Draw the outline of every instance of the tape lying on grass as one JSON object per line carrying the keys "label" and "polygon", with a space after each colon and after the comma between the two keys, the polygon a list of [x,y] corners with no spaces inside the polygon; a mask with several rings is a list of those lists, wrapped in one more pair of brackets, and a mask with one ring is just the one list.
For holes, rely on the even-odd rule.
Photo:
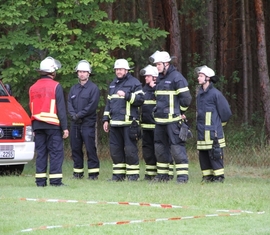
{"label": "tape lying on grass", "polygon": [[50,202],[69,203],[77,203],[96,204],[109,204],[120,205],[124,205],[143,206],[156,207],[163,208],[189,208],[186,206],[180,206],[168,204],[163,204],[149,203],[125,202],[108,202],[90,201],[72,200],[51,199],[43,199],[25,198],[21,198],[20,200],[30,201],[43,202]]}
{"label": "tape lying on grass", "polygon": [[[244,214],[244,213],[249,214],[264,214],[264,211],[259,212],[255,212],[244,210],[228,210],[223,209],[219,210],[215,210],[218,212],[222,212],[223,213],[211,214],[207,214],[191,216],[186,216],[167,218],[148,219],[136,220],[128,220],[112,222],[101,222],[89,224],[73,225],[69,224],[65,225],[43,226],[38,227],[34,228],[30,228],[21,230],[21,232],[28,232],[40,230],[46,230],[60,228],[82,227],[91,226],[118,225],[132,224],[139,223],[153,222],[168,221],[174,221],[181,220],[194,219],[212,217],[238,216]],[[190,208],[186,206],[180,206],[168,204],[145,203],[127,202],[109,202],[87,201],[72,200],[52,199],[42,199],[26,198],[22,198],[19,200],[26,201],[44,202],[75,203],[98,204],[107,204],[122,205],[145,206],[164,208]]]}

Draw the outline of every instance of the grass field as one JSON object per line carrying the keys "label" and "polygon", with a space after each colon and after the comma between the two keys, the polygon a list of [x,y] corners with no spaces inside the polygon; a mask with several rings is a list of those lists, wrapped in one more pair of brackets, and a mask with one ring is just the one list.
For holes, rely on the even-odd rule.
{"label": "grass field", "polygon": [[[183,234],[203,235],[216,234],[270,234],[270,169],[261,169],[257,168],[228,166],[225,167],[226,177],[225,183],[201,184],[201,174],[199,166],[196,162],[190,164],[190,180],[188,184],[180,185],[175,182],[151,184],[142,180],[138,182],[110,182],[106,181],[111,177],[111,162],[107,160],[102,160],[99,181],[90,181],[86,179],[78,180],[71,179],[72,173],[72,161],[65,160],[64,167],[64,177],[63,182],[69,186],[63,187],[51,187],[39,188],[35,186],[34,177],[35,170],[34,161],[26,166],[22,176],[0,177],[0,234],[51,234],[56,235],[91,234],[135,235],[139,234],[146,235],[153,234],[157,235],[164,234],[176,235]],[[141,166],[142,179],[144,165],[142,161]],[[53,203],[49,199],[57,199]]]}

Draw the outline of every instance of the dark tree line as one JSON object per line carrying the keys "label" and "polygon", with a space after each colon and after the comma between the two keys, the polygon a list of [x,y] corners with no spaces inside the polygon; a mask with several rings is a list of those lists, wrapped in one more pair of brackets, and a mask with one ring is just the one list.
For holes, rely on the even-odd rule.
{"label": "dark tree line", "polygon": [[[126,57],[134,68],[133,72],[143,83],[143,79],[139,75],[140,69],[149,63],[148,58],[155,50],[166,50],[176,58],[172,61],[188,80],[194,97],[196,92],[197,80],[193,69],[200,65],[206,64],[214,69],[221,79],[217,85],[223,92],[229,100],[233,113],[232,123],[236,126],[246,123],[252,125],[261,125],[265,131],[266,139],[270,140],[270,116],[268,56],[270,52],[270,41],[268,32],[270,28],[270,1],[266,0],[169,0],[98,0],[94,1],[86,0],[48,1],[19,0],[15,1],[2,1],[0,11],[0,68],[3,79],[13,86],[14,93],[27,107],[27,89],[35,80],[37,75],[34,70],[45,56],[49,55],[57,57],[65,65],[57,77],[67,91],[76,81],[73,69],[77,61],[81,59],[86,59],[90,61],[96,75],[92,78],[98,85],[103,95],[100,105],[99,116],[102,116],[107,83],[114,77],[112,68],[114,60],[121,57]],[[190,110],[191,120],[195,115],[195,98]]]}

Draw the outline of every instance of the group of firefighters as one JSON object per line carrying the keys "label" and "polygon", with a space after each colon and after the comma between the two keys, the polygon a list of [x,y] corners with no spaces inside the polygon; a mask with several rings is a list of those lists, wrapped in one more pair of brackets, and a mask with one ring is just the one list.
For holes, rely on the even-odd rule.
{"label": "group of firefighters", "polygon": [[[145,77],[145,83],[144,88],[137,78],[131,75],[128,61],[124,59],[117,59],[114,64],[115,77],[109,85],[107,99],[102,121],[104,131],[109,133],[109,145],[111,158],[113,163],[111,181],[138,181],[140,174],[138,149],[137,142],[142,137],[142,150],[145,167],[144,179],[153,182],[166,182],[176,177],[176,183],[187,183],[189,179],[189,164],[185,144],[191,133],[186,123],[185,113],[190,105],[192,100],[187,81],[171,62],[171,57],[167,51],[157,51],[149,58],[152,64],[140,70],[140,75]],[[96,112],[100,96],[98,87],[89,79],[91,74],[91,67],[88,61],[84,60],[79,61],[75,69],[79,80],[69,91],[67,104],[68,114],[71,120],[70,133],[68,130],[64,94],[61,85],[54,80],[57,69],[61,67],[60,62],[51,57],[46,57],[40,64],[39,72],[41,78],[29,89],[29,102],[37,155],[36,162],[36,186],[43,187],[47,185],[47,166],[48,156],[50,156],[49,183],[53,186],[63,186],[62,177],[62,165],[64,157],[63,138],[70,136],[73,163],[73,178],[80,179],[84,177],[84,166],[83,143],[86,148],[88,176],[88,180],[97,180],[99,175],[99,163],[95,143],[95,126],[97,119]],[[206,66],[196,68],[200,88],[196,97],[197,105],[197,120],[196,124],[197,136],[197,148],[199,152],[199,160],[202,172],[202,182],[224,182],[223,150],[225,143],[223,127],[232,115],[228,102],[221,92],[212,85],[219,80],[213,70]]]}

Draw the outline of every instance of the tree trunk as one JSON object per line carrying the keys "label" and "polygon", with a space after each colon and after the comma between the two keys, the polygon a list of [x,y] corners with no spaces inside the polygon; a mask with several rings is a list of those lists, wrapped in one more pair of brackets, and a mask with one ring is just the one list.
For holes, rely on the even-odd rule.
{"label": "tree trunk", "polygon": [[205,34],[206,42],[205,41],[206,46],[202,48],[206,51],[202,54],[207,55],[206,61],[208,66],[215,70],[215,58],[216,38],[214,35],[214,0],[209,0],[207,6],[207,19],[208,23],[206,27],[205,25],[205,29],[206,35]]}
{"label": "tree trunk", "polygon": [[175,56],[176,57],[174,60],[175,64],[179,71],[181,71],[182,65],[181,67],[182,62],[181,51],[181,39],[179,22],[178,11],[176,0],[162,0],[163,11],[164,11],[165,28],[169,33],[167,40],[167,45],[169,45],[169,52],[171,56]]}
{"label": "tree trunk", "polygon": [[229,13],[228,15],[229,2],[227,1],[218,1],[218,8],[219,22],[218,27],[219,33],[218,31],[219,37],[219,49],[218,47],[219,56],[218,61],[219,65],[217,69],[219,71],[220,75],[225,75],[226,72],[228,68],[227,69],[228,65],[227,59],[228,57],[228,27],[229,23],[228,19]]}
{"label": "tree trunk", "polygon": [[152,28],[154,28],[154,22],[153,15],[152,4],[152,0],[147,0],[147,4],[148,14],[149,19],[148,23],[149,21],[149,26]]}
{"label": "tree trunk", "polygon": [[269,145],[270,143],[270,94],[269,77],[267,61],[266,41],[265,36],[265,22],[264,15],[263,4],[262,0],[254,0],[255,6],[256,23],[257,35],[257,41],[258,45],[257,51],[258,63],[259,67],[258,70],[260,83],[261,93],[261,98],[263,105],[265,122],[266,136]]}
{"label": "tree trunk", "polygon": [[[247,55],[248,65],[247,70],[248,78],[248,82],[249,92],[248,90],[249,95],[248,106],[249,110],[249,114],[253,114],[254,104],[254,92],[253,88],[255,85],[253,82],[253,75],[252,77],[253,72],[252,59],[251,35],[250,18],[250,2],[248,1],[247,0],[245,5],[246,11],[246,25],[247,35],[246,33]],[[251,115],[248,115],[249,119],[248,122],[252,121],[251,119]]]}
{"label": "tree trunk", "polygon": [[248,69],[247,60],[247,54],[246,35],[246,27],[245,8],[245,0],[241,0],[241,9],[242,27],[242,44],[243,62],[243,91],[244,107],[243,112],[244,110],[244,122],[247,123],[248,123],[248,84],[247,67]]}

